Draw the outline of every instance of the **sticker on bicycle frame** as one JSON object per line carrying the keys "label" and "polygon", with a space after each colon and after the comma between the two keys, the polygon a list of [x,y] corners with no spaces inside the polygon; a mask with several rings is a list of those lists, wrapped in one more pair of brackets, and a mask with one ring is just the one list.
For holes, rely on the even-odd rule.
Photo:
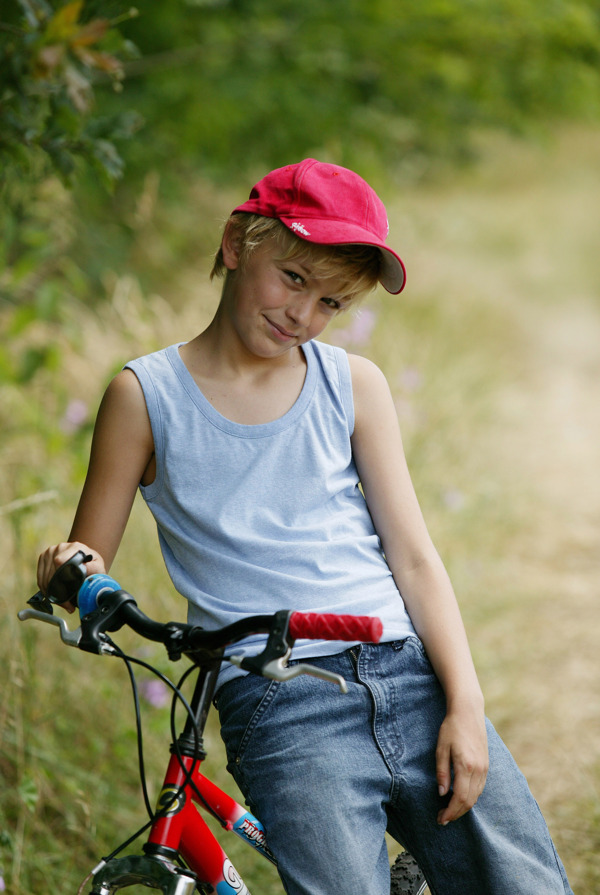
{"label": "sticker on bicycle frame", "polygon": [[274,864],[278,863],[268,847],[266,839],[266,835],[263,827],[259,820],[249,812],[245,812],[235,823],[232,830],[247,843],[258,851]]}
{"label": "sticker on bicycle frame", "polygon": [[217,884],[216,889],[217,895],[250,895],[249,891],[241,878],[229,860],[225,859],[223,866],[223,880]]}
{"label": "sticker on bicycle frame", "polygon": [[186,800],[185,792],[181,790],[179,786],[164,786],[158,797],[156,810],[164,816],[172,816],[180,812],[184,807]]}
{"label": "sticker on bicycle frame", "polygon": [[266,836],[262,825],[251,813],[246,813],[233,825],[233,830],[253,847],[266,850]]}

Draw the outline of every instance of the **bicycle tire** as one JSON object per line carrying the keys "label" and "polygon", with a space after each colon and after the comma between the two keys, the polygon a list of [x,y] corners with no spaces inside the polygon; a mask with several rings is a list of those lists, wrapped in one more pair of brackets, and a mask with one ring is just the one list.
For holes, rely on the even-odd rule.
{"label": "bicycle tire", "polygon": [[402,852],[397,857],[391,869],[391,887],[390,891],[391,895],[424,895],[429,892],[427,883],[415,859],[407,852]]}

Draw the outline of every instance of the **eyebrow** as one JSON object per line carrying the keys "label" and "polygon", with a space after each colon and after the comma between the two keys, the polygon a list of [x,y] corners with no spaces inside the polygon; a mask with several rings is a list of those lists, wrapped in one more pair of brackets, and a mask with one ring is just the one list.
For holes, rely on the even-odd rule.
{"label": "eyebrow", "polygon": [[300,258],[291,258],[286,260],[286,263],[294,263],[298,265],[304,273],[308,276],[313,276],[313,268],[310,267],[307,262],[302,261]]}
{"label": "eyebrow", "polygon": [[[282,260],[282,263],[294,263],[299,267],[307,279],[313,278],[322,280],[323,279],[330,279],[328,278],[323,278],[314,272],[314,267],[310,265],[310,259],[303,260],[303,256]],[[348,293],[331,292],[323,296],[324,297],[334,299],[343,303],[345,306],[353,300],[353,293],[352,297],[348,297]],[[335,275],[332,279],[336,279]]]}

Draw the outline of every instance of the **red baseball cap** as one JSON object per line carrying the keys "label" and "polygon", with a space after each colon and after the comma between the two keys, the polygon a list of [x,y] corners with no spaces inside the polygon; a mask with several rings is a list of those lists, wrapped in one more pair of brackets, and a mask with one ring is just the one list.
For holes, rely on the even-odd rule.
{"label": "red baseball cap", "polygon": [[388,292],[398,295],[404,287],[406,279],[404,264],[398,255],[386,245],[389,228],[385,207],[373,189],[356,173],[346,168],[312,159],[306,159],[301,162],[273,170],[254,186],[247,201],[234,209],[234,213],[245,212],[278,219],[298,237],[312,243],[327,245],[358,244],[372,245],[380,249],[383,263],[379,280]]}

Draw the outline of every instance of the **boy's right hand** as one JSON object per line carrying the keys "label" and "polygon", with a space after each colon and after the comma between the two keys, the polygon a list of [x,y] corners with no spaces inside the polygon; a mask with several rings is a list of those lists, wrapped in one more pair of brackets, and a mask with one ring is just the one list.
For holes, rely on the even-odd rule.
{"label": "boy's right hand", "polygon": [[[46,597],[48,593],[48,585],[56,570],[79,551],[83,551],[86,555],[90,555],[94,558],[85,564],[87,575],[106,572],[103,558],[94,550],[79,542],[65,542],[49,547],[39,556],[37,570],[37,582],[40,590]],[[75,608],[71,603],[64,603],[61,607],[72,613]]]}

